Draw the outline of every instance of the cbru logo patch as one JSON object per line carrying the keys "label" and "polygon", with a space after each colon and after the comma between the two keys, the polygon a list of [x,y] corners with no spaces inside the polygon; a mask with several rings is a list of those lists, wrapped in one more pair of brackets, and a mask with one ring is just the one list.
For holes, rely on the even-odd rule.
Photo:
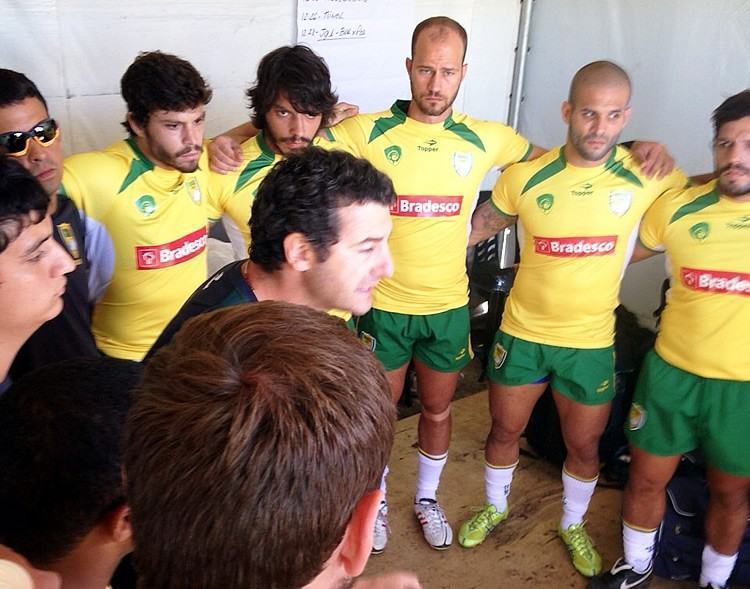
{"label": "cbru logo patch", "polygon": [[645,425],[647,417],[647,413],[644,407],[643,408],[640,404],[633,402],[629,411],[628,422],[628,426],[631,431],[635,431],[641,428]]}
{"label": "cbru logo patch", "polygon": [[76,265],[80,265],[82,262],[81,255],[75,234],[74,233],[71,224],[67,223],[59,223],[57,226],[58,233],[64,242],[66,248],[73,259]]}
{"label": "cbru logo patch", "polygon": [[399,163],[402,154],[402,150],[399,146],[395,145],[390,145],[384,149],[384,154],[389,163],[395,166]]}
{"label": "cbru logo patch", "polygon": [[142,215],[146,217],[150,216],[155,213],[157,208],[155,200],[152,195],[145,194],[139,197],[135,202],[136,207]]}
{"label": "cbru logo patch", "polygon": [[494,345],[493,351],[493,364],[495,369],[497,370],[501,368],[507,356],[507,351],[499,342]]}
{"label": "cbru logo patch", "polygon": [[534,244],[535,252],[542,255],[557,257],[580,257],[614,255],[617,242],[617,236],[612,236],[561,237],[560,238],[550,237],[540,237],[534,236]]}
{"label": "cbru logo patch", "polygon": [[554,202],[554,195],[547,193],[541,195],[536,198],[536,203],[538,207],[542,210],[544,214],[549,214],[553,206]]}
{"label": "cbru logo patch", "polygon": [[390,208],[391,215],[401,217],[451,217],[461,215],[462,199],[461,195],[455,196],[433,196],[411,195],[398,195],[396,201]]}
{"label": "cbru logo patch", "polygon": [[365,346],[367,348],[372,352],[374,352],[376,347],[376,338],[367,332],[361,331],[359,335],[359,339]]}
{"label": "cbru logo patch", "polygon": [[158,245],[135,247],[136,265],[137,270],[149,270],[165,268],[185,262],[199,255],[205,250],[207,239],[207,228],[203,227],[195,231],[169,243]]}
{"label": "cbru logo patch", "polygon": [[695,224],[689,228],[689,233],[692,238],[697,240],[700,242],[704,241],[708,236],[710,231],[710,227],[708,223],[704,222],[700,222]]}

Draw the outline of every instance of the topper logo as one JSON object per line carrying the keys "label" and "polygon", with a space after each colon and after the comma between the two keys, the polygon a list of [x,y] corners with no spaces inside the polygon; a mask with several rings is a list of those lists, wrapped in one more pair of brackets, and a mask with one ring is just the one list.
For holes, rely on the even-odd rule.
{"label": "topper logo", "polygon": [[139,246],[135,247],[137,269],[142,270],[158,269],[173,266],[184,262],[197,256],[205,250],[207,239],[207,233],[205,227],[204,227],[174,241],[161,245]]}
{"label": "topper logo", "polygon": [[547,237],[540,237],[534,236],[534,242],[535,252],[542,255],[557,257],[581,257],[611,255],[614,254],[617,242],[617,236],[560,237],[561,238]]}
{"label": "topper logo", "polygon": [[736,294],[746,296],[750,296],[750,274],[743,273],[687,268],[681,268],[680,273],[681,280],[684,286],[690,290],[726,294]]}
{"label": "topper logo", "polygon": [[408,217],[448,217],[460,215],[462,204],[462,196],[433,196],[399,195],[396,201],[390,208],[391,214],[395,216]]}

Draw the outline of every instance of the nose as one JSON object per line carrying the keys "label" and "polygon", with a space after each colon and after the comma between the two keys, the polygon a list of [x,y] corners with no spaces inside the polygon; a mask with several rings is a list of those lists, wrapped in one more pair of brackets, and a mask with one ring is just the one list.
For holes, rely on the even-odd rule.
{"label": "nose", "polygon": [[28,144],[29,148],[26,157],[31,162],[36,162],[43,161],[46,157],[47,152],[45,147],[39,144],[34,138],[28,139]]}
{"label": "nose", "polygon": [[386,278],[392,276],[394,268],[392,258],[387,242],[385,242],[382,249],[381,258],[380,263],[378,267],[378,279],[382,278]]}
{"label": "nose", "polygon": [[184,127],[182,141],[183,139],[183,145],[187,146],[196,145],[202,145],[203,136],[202,127],[198,126],[186,125]]}
{"label": "nose", "polygon": [[304,123],[305,115],[302,113],[294,112],[291,116],[289,122],[289,135],[300,135],[304,136]]}
{"label": "nose", "polygon": [[67,274],[71,272],[75,269],[75,263],[73,259],[69,254],[61,245],[54,241],[50,254],[53,256],[53,263],[51,267],[54,276],[58,276]]}
{"label": "nose", "polygon": [[438,93],[440,89],[440,81],[437,73],[433,73],[429,76],[427,87],[429,91],[434,93]]}

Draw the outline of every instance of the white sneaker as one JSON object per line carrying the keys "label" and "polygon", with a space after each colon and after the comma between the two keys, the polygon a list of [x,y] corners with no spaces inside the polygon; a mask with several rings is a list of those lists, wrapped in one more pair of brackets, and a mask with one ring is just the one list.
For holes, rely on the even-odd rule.
{"label": "white sneaker", "polygon": [[373,535],[373,544],[371,554],[379,554],[383,552],[387,544],[389,531],[388,522],[388,506],[386,500],[381,500],[374,526]]}
{"label": "white sneaker", "polygon": [[451,545],[453,537],[453,533],[451,528],[442,509],[436,500],[423,498],[414,503],[414,510],[417,518],[422,527],[423,532],[425,539],[430,546],[437,550],[442,550],[447,548]]}

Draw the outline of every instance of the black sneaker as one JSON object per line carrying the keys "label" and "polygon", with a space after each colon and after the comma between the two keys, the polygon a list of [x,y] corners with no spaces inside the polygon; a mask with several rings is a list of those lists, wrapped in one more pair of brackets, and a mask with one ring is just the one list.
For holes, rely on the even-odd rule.
{"label": "black sneaker", "polygon": [[649,585],[653,576],[653,568],[651,564],[645,573],[639,573],[633,570],[632,566],[627,563],[624,558],[620,558],[615,563],[610,571],[592,578],[587,586],[587,589],[629,589],[644,588]]}

